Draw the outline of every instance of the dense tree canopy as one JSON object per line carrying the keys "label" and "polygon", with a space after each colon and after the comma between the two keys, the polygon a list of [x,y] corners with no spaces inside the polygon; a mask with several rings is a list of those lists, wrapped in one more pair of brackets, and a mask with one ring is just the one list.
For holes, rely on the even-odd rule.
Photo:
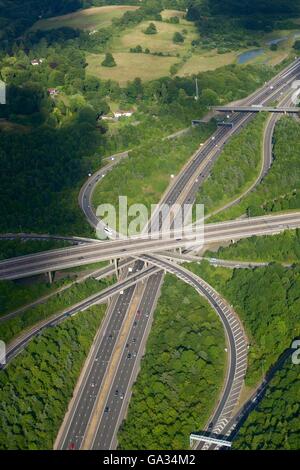
{"label": "dense tree canopy", "polygon": [[43,17],[53,16],[67,13],[76,10],[82,6],[82,0],[25,0],[0,0],[0,26],[0,42],[15,37],[20,34],[40,18]]}
{"label": "dense tree canopy", "polygon": [[273,264],[267,267],[252,269],[240,269],[216,268],[205,262],[200,265],[188,265],[192,270],[203,277],[228,299],[230,304],[235,308],[243,323],[250,341],[250,346],[248,358],[248,368],[246,378],[247,385],[253,386],[260,382],[262,378],[275,363],[282,352],[291,345],[292,340],[300,334],[300,312],[299,308],[300,302],[300,265],[290,268],[285,268],[279,265]]}
{"label": "dense tree canopy", "polygon": [[299,365],[293,364],[290,356],[289,356],[282,369],[278,370],[268,386],[266,393],[262,400],[254,411],[250,415],[245,422],[239,432],[237,438],[233,444],[233,449],[248,450],[298,450],[300,445],[299,403],[300,370]]}
{"label": "dense tree canopy", "polygon": [[209,12],[215,14],[227,14],[232,16],[247,15],[257,15],[261,14],[270,15],[279,15],[277,14],[289,15],[294,14],[299,12],[300,4],[299,0],[292,1],[280,0],[217,0],[191,0],[189,4],[189,15],[192,16],[191,19],[198,19],[200,15],[206,14]]}

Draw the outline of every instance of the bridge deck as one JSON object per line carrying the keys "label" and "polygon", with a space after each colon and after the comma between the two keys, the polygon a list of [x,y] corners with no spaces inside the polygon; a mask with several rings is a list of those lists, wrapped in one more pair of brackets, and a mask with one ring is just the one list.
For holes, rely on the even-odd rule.
{"label": "bridge deck", "polygon": [[212,107],[213,110],[221,112],[261,112],[282,113],[300,113],[300,108],[294,107],[275,107],[261,106],[257,106],[253,105],[255,106],[218,106]]}

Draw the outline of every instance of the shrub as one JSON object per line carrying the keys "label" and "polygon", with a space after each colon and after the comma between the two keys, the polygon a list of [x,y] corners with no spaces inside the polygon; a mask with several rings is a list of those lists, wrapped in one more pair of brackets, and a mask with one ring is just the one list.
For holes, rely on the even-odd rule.
{"label": "shrub", "polygon": [[154,23],[150,23],[144,32],[145,34],[149,34],[149,35],[153,34],[157,34],[157,29],[155,24]]}
{"label": "shrub", "polygon": [[107,67],[112,67],[116,66],[116,64],[115,60],[113,56],[109,51],[107,54],[106,52],[105,58],[102,63],[101,65]]}

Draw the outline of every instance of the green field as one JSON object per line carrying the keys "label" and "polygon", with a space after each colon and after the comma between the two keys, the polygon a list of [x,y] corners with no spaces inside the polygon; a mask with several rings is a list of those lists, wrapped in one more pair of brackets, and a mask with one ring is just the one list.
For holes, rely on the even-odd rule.
{"label": "green field", "polygon": [[169,75],[170,67],[177,62],[177,59],[173,57],[164,57],[142,54],[134,54],[127,52],[122,53],[114,53],[113,55],[117,66],[112,68],[100,66],[105,56],[101,54],[91,54],[87,56],[88,67],[87,70],[89,74],[94,75],[102,79],[111,79],[120,83],[120,85],[125,85],[129,81],[138,77],[145,81],[145,80],[154,79]]}
{"label": "green field", "polygon": [[[148,27],[149,21],[145,21],[118,34],[116,34],[110,45],[110,51],[113,53],[117,66],[112,68],[103,67],[101,64],[104,58],[104,54],[91,54],[87,56],[88,67],[87,71],[91,74],[103,79],[113,79],[123,85],[128,81],[138,77],[145,81],[159,78],[163,76],[169,76],[171,66],[182,61],[184,57],[191,55],[191,44],[192,40],[197,38],[197,32],[194,24],[181,18],[179,24],[171,24],[164,21],[153,21],[157,29],[157,34],[151,35],[144,34],[144,30]],[[140,45],[144,51],[147,47],[151,53],[156,53],[170,54],[170,57],[163,57],[151,54],[137,53],[131,53],[130,49]],[[183,44],[175,44],[173,41],[173,36],[175,32],[180,32],[184,34],[185,40]],[[173,16],[182,16],[183,12],[178,12],[171,10],[165,10],[162,15],[164,20]]]}
{"label": "green field", "polygon": [[[193,40],[199,38],[199,34],[195,25],[184,18],[185,12],[168,9],[161,12],[162,21],[152,21],[156,26],[158,33],[153,35],[146,35],[144,32],[150,21],[145,21],[132,27],[119,31],[117,28],[108,48],[113,54],[118,66],[111,68],[101,66],[104,54],[91,54],[87,55],[88,73],[103,79],[112,79],[123,85],[137,77],[145,81],[156,79],[165,76],[170,76],[170,68],[176,64],[176,74],[180,76],[186,76],[209,70],[214,70],[219,67],[237,62],[239,55],[246,50],[233,51],[219,54],[216,49],[206,50],[199,48],[193,48],[191,44]],[[35,31],[39,29],[46,30],[65,26],[87,30],[95,30],[110,26],[114,18],[119,18],[127,11],[139,8],[135,6],[123,5],[109,5],[111,6],[95,7],[78,11],[70,14],[41,20],[34,24],[31,30]],[[275,65],[285,59],[289,54],[293,45],[295,32],[282,30],[266,34],[258,34],[259,47],[264,49],[263,53],[247,62],[251,63]],[[171,57],[161,57],[149,54],[139,53],[130,53],[130,49],[139,45],[154,54],[161,53],[165,55],[170,53]],[[286,39],[278,43],[278,51],[271,51],[266,42],[281,37]],[[175,44],[173,40],[174,32],[179,32],[185,36],[184,44]],[[180,20],[179,24],[172,24],[167,21],[176,15]]]}
{"label": "green field", "polygon": [[109,6],[96,7],[83,10],[61,16],[40,20],[33,25],[31,29],[32,31],[41,30],[48,30],[63,27],[68,27],[91,30],[110,26],[114,18],[119,18],[127,11],[136,9],[139,7],[126,5],[113,5]]}
{"label": "green field", "polygon": [[187,61],[184,62],[182,66],[179,70],[177,75],[182,76],[187,76],[210,70],[214,70],[218,67],[221,67],[235,62],[237,58],[238,52],[230,52],[223,54],[218,54],[216,50],[208,52],[198,53],[191,54]]}
{"label": "green field", "polygon": [[[149,35],[145,34],[144,32],[149,24],[149,21],[142,22],[136,26],[125,31],[120,37],[116,38],[113,45],[113,49],[117,51],[127,51],[131,48],[140,45],[144,48],[149,48],[151,52],[166,52],[176,54],[182,54],[191,48],[191,41],[197,38],[197,33],[193,23],[187,21],[182,19],[179,24],[172,24],[160,21],[152,21],[155,25],[157,29],[157,34]],[[188,31],[185,35],[185,40],[183,44],[175,44],[173,41],[173,36],[175,32],[181,32],[184,30]]]}

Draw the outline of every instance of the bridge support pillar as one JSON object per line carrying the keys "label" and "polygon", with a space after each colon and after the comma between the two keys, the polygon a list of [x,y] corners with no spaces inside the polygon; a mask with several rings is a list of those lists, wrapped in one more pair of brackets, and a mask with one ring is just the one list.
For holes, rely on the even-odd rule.
{"label": "bridge support pillar", "polygon": [[119,274],[118,261],[120,261],[116,258],[114,261],[115,267],[115,273],[118,280],[119,280]]}
{"label": "bridge support pillar", "polygon": [[49,271],[48,273],[47,271],[47,275],[49,283],[52,284],[54,280],[54,272]]}

